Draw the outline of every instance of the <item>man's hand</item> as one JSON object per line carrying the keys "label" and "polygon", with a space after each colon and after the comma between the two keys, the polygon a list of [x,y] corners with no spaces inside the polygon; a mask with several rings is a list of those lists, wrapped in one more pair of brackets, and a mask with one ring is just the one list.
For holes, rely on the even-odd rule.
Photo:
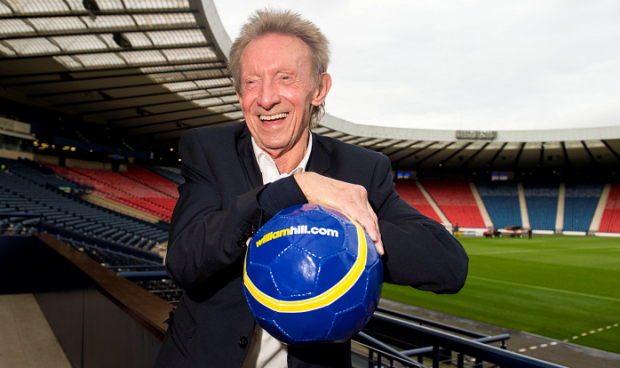
{"label": "man's hand", "polygon": [[364,187],[325,177],[315,173],[310,172],[298,173],[294,177],[309,203],[323,205],[339,211],[349,216],[354,220],[359,223],[370,236],[374,243],[378,252],[382,257],[384,250],[378,224],[378,218],[369,203],[367,197],[367,193]]}

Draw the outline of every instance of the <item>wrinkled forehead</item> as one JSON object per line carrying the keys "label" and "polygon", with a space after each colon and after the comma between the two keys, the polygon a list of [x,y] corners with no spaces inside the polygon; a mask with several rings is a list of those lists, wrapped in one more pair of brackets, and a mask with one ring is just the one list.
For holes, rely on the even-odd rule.
{"label": "wrinkled forehead", "polygon": [[241,72],[241,76],[257,74],[262,74],[270,72],[287,71],[295,72],[301,74],[306,74],[310,72],[312,68],[311,48],[304,41],[297,37],[290,35],[270,33],[254,40],[247,44],[243,51],[240,60]]}

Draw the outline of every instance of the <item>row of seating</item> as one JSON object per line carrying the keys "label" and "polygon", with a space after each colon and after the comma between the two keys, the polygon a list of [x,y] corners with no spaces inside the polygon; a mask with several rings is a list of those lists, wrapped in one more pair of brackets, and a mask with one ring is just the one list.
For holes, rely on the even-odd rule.
{"label": "row of seating", "polygon": [[120,174],[138,182],[147,187],[160,192],[176,200],[179,196],[178,191],[178,184],[152,172],[135,164],[129,163],[127,171]]}
{"label": "row of seating", "polygon": [[[102,265],[116,272],[165,271],[164,264],[135,256],[122,251],[116,251],[108,249],[71,238],[72,237],[55,236],[63,242]],[[137,281],[136,283],[153,294],[175,306],[179,303],[183,291],[170,279],[157,279],[159,280]]]}
{"label": "row of seating", "polygon": [[426,216],[438,222],[442,222],[440,218],[416,184],[414,180],[395,180],[395,189],[402,199]]}
{"label": "row of seating", "polygon": [[508,226],[523,226],[522,221],[517,184],[513,182],[497,182],[477,182],[475,183],[478,190],[493,223],[496,228],[504,228]]}
{"label": "row of seating", "polygon": [[178,172],[172,168],[165,168],[154,166],[148,165],[144,165],[144,169],[145,168],[179,185],[185,183],[185,178]]}
{"label": "row of seating", "polygon": [[555,230],[559,192],[559,184],[537,183],[523,183],[526,204],[531,228],[541,230]]}
{"label": "row of seating", "polygon": [[[176,200],[142,185],[130,179],[108,170],[103,170],[76,168],[64,168],[57,165],[47,164],[45,165],[50,168],[60,175],[66,176],[81,183],[86,183],[94,188],[93,192],[96,194],[152,215],[156,216],[165,221],[170,222],[172,213]],[[141,197],[141,195],[155,195],[159,197]]]}
{"label": "row of seating", "polygon": [[603,214],[599,228],[599,232],[620,232],[620,181],[614,181],[611,186],[610,192],[607,200],[605,205],[605,209]]}
{"label": "row of seating", "polygon": [[422,179],[421,183],[451,223],[462,228],[485,228],[485,224],[472,192],[468,181],[456,179],[452,180],[428,179]]}
{"label": "row of seating", "polygon": [[0,158],[0,164],[3,165],[14,174],[19,176],[39,183],[46,184],[59,189],[83,190],[90,189],[89,187],[55,174],[51,171],[47,171],[41,168],[39,164],[29,160],[24,159],[16,160]]}
{"label": "row of seating", "polygon": [[[0,212],[18,212],[43,214],[45,222],[63,228],[95,238],[102,239],[118,244],[147,249],[152,249],[156,244],[167,241],[168,235],[161,227],[108,210],[84,201],[70,193],[65,193],[30,178],[25,178],[11,172],[0,171]],[[10,218],[4,220],[4,230],[8,226],[13,226],[13,233],[27,233],[36,230],[38,219]],[[16,160],[12,165],[20,165]]]}
{"label": "row of seating", "polygon": [[563,230],[588,232],[591,224],[600,198],[604,187],[602,183],[583,184],[567,183],[566,186],[564,214],[564,221]]}

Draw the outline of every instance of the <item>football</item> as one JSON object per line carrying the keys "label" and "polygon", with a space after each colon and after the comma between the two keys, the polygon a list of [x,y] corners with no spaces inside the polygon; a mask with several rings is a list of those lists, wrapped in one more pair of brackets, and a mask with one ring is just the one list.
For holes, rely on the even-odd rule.
{"label": "football", "polygon": [[245,257],[243,276],[245,296],[258,324],[275,338],[289,345],[304,345],[308,346],[345,341],[362,329],[377,308],[381,293],[383,277],[383,264],[373,242],[360,225],[342,213],[319,205],[305,204],[290,207],[280,212],[260,228],[250,243]]}

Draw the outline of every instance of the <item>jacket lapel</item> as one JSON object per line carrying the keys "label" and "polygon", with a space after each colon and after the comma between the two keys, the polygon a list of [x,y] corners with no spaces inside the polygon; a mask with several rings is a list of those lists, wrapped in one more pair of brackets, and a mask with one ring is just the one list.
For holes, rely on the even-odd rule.
{"label": "jacket lapel", "polygon": [[321,141],[320,137],[316,134],[312,132],[313,145],[311,154],[307,164],[306,171],[311,171],[322,175],[326,173],[331,166],[331,161],[328,150],[325,146]]}
{"label": "jacket lapel", "polygon": [[[261,172],[253,152],[253,148],[251,142],[251,134],[245,125],[239,137],[237,146],[238,154],[241,163],[249,186],[253,188],[263,185]],[[312,133],[313,145],[311,154],[305,171],[311,171],[320,174],[324,174],[331,166],[331,162],[328,150],[323,144],[315,133]]]}
{"label": "jacket lapel", "polygon": [[244,123],[244,128],[239,137],[237,146],[238,156],[242,165],[247,182],[251,189],[263,185],[262,175],[254,154],[251,142],[251,135],[246,125]]}

